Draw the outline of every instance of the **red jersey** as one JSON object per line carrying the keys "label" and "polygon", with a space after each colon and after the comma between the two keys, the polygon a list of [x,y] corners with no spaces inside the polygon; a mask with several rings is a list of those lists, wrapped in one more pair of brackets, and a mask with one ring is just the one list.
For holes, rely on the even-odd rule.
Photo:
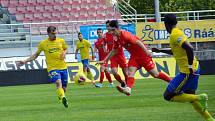
{"label": "red jersey", "polygon": [[94,44],[96,49],[98,50],[99,58],[100,61],[106,59],[104,58],[108,55],[107,54],[104,50],[105,49],[104,38],[98,38],[98,39]]}
{"label": "red jersey", "polygon": [[[138,57],[146,55],[146,54],[141,47],[137,44],[136,45],[136,41],[139,41],[140,39],[134,35],[127,31],[121,30],[120,37],[119,35],[118,39],[115,40],[114,44],[114,48],[116,49],[122,46],[123,47],[132,55],[130,56]],[[146,46],[144,43],[143,44]]]}
{"label": "red jersey", "polygon": [[[105,42],[107,45],[107,49],[109,53],[112,49],[114,44],[114,40],[113,35],[108,33],[109,32],[106,32],[104,38],[105,36]],[[118,48],[117,53],[111,58],[116,57],[119,55],[124,55],[124,52],[122,47],[118,47],[117,50]]]}

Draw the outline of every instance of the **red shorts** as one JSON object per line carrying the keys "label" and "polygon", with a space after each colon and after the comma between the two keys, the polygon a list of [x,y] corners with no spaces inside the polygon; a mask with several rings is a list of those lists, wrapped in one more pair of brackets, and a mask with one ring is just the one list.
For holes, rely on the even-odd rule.
{"label": "red shorts", "polygon": [[104,63],[104,64],[101,65],[107,67],[108,67],[108,63]]}
{"label": "red shorts", "polygon": [[110,65],[111,68],[118,68],[116,67],[120,66],[120,68],[126,68],[127,67],[126,60],[125,56],[123,55],[116,55],[110,59],[111,64]]}
{"label": "red shorts", "polygon": [[155,65],[151,57],[145,56],[140,57],[136,57],[132,56],[134,57],[131,56],[128,63],[128,67],[137,67],[139,69],[142,67],[144,67],[146,71],[148,71],[152,70],[155,66]]}
{"label": "red shorts", "polygon": [[[99,61],[103,61],[106,57],[106,55],[102,56],[99,56]],[[103,66],[108,67],[108,63],[104,63]]]}

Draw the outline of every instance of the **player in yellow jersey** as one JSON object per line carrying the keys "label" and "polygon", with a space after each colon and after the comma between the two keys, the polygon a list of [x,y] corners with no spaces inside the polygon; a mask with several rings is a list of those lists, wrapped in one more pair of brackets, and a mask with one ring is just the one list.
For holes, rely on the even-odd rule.
{"label": "player in yellow jersey", "polygon": [[199,63],[194,56],[193,48],[191,44],[188,42],[187,38],[184,34],[180,29],[176,27],[177,23],[176,16],[173,14],[167,14],[164,19],[165,26],[168,33],[170,33],[170,45],[171,49],[161,49],[153,48],[152,51],[155,52],[161,52],[173,55],[179,67],[180,73],[176,75],[176,77],[171,80],[167,87],[165,92],[164,93],[164,99],[168,101],[179,102],[188,102],[192,104],[195,110],[203,116],[206,121],[215,121],[213,117],[210,114],[207,109],[207,102],[208,98],[207,94],[200,94],[198,95],[194,93],[196,92],[198,85],[198,81],[200,73],[200,68]]}
{"label": "player in yellow jersey", "polygon": [[56,84],[58,98],[63,104],[67,109],[68,107],[68,102],[66,97],[65,96],[66,89],[68,81],[68,75],[66,63],[64,60],[66,55],[67,49],[67,45],[63,39],[59,38],[56,37],[56,27],[52,26],[50,26],[47,28],[47,32],[49,37],[46,39],[40,42],[37,50],[35,54],[34,54],[25,60],[19,61],[17,62],[19,66],[21,66],[31,61],[36,59],[43,50],[46,58],[47,67],[47,71],[48,71],[51,81],[51,82]]}
{"label": "player in yellow jersey", "polygon": [[86,76],[91,80],[94,85],[95,83],[94,78],[91,71],[90,70],[89,66],[90,54],[89,47],[91,50],[92,54],[92,58],[94,58],[94,52],[92,47],[89,41],[85,39],[83,39],[82,33],[79,32],[78,35],[78,39],[79,39],[76,44],[75,58],[77,59],[77,55],[79,50],[80,50],[81,60],[81,61],[83,65],[83,71]]}

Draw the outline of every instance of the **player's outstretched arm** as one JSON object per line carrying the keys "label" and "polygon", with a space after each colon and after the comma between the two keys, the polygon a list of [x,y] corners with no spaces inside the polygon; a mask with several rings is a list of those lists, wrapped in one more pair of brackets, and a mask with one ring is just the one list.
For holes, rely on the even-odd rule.
{"label": "player's outstretched arm", "polygon": [[160,53],[159,52],[165,53],[170,55],[174,55],[173,54],[171,50],[171,48],[166,48],[160,49],[156,48],[152,48],[152,52]]}
{"label": "player's outstretched arm", "polygon": [[148,56],[151,56],[151,54],[147,48],[145,46],[139,39],[137,42],[136,40],[136,45],[137,43]]}
{"label": "player's outstretched arm", "polygon": [[18,66],[21,66],[27,63],[27,62],[31,62],[31,61],[36,59],[36,58],[40,55],[36,53],[30,56],[30,57],[25,60],[18,61],[16,62]]}
{"label": "player's outstretched arm", "polygon": [[108,62],[110,59],[110,58],[114,56],[116,52],[116,49],[112,49],[109,54],[108,54],[104,60],[100,61],[97,62],[96,65],[100,64],[101,65]]}

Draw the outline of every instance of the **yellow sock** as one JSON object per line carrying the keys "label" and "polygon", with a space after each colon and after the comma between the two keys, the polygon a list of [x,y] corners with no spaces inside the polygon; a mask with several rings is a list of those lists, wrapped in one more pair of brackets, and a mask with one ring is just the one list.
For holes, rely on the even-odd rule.
{"label": "yellow sock", "polygon": [[88,74],[87,77],[90,77],[88,78],[92,81],[94,81],[94,78],[92,73],[91,72],[91,71],[86,74]]}
{"label": "yellow sock", "polygon": [[182,93],[184,94],[180,94],[175,96],[171,99],[171,101],[176,102],[193,102],[197,100],[198,100],[198,96],[193,94],[188,94]]}
{"label": "yellow sock", "polygon": [[205,111],[202,111],[201,105],[199,101],[196,101],[192,102],[192,104],[195,110],[202,115],[205,119],[209,119],[212,118],[212,117],[208,111],[207,112],[207,108]]}
{"label": "yellow sock", "polygon": [[83,72],[86,77],[87,77],[87,71],[85,71]]}
{"label": "yellow sock", "polygon": [[64,97],[65,97],[64,91],[63,88],[58,88],[57,90],[57,94],[60,99],[60,100]]}

